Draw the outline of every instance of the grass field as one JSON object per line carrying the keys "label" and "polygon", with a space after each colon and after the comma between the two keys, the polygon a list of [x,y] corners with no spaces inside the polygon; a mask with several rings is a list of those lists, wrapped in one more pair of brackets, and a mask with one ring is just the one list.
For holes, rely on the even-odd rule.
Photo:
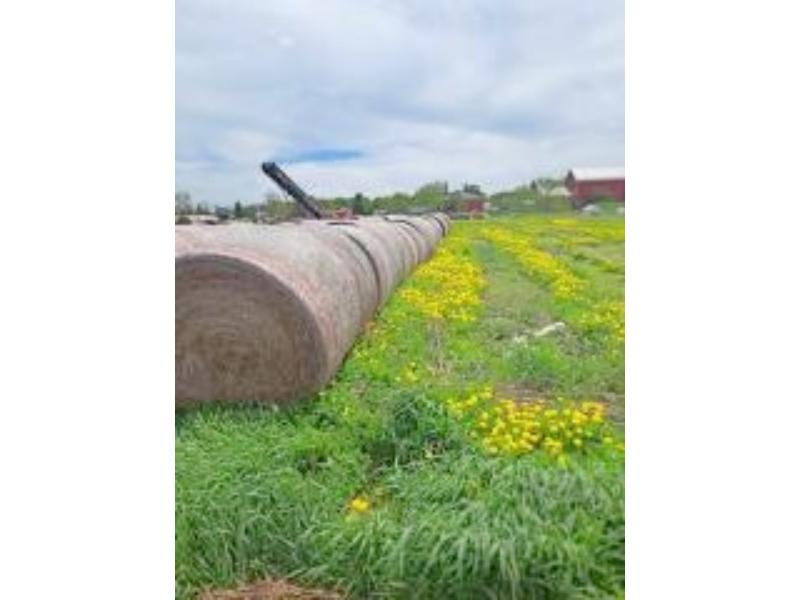
{"label": "grass field", "polygon": [[[422,266],[399,288],[351,352],[335,381],[318,398],[287,411],[249,408],[214,408],[183,413],[176,416],[176,595],[188,599],[204,587],[227,587],[268,577],[286,577],[299,584],[339,590],[353,597],[476,598],[609,598],[624,596],[624,220],[619,217],[553,217],[523,216],[456,223],[432,260]],[[565,324],[542,336],[542,328],[557,322]]]}

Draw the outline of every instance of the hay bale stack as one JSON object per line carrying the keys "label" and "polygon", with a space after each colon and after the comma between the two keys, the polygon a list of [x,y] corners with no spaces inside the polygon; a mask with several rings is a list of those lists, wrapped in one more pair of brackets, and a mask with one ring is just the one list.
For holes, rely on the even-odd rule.
{"label": "hay bale stack", "polygon": [[275,226],[253,225],[230,225],[221,227],[185,226],[176,229],[176,406],[213,402],[250,402],[284,405],[316,392],[332,378],[361,330],[400,282],[422,260],[430,255],[441,236],[430,219],[418,219],[425,224],[374,218],[348,222],[306,221]]}
{"label": "hay bale stack", "polygon": [[444,235],[439,225],[434,221],[425,217],[404,217],[397,220],[407,223],[415,229],[418,235],[422,237],[425,248],[425,259],[429,258],[433,253],[437,245]]}
{"label": "hay bale stack", "polygon": [[449,218],[446,214],[442,213],[433,213],[425,216],[425,217],[438,225],[440,229],[442,236],[446,236],[449,231],[451,226],[451,222]]}
{"label": "hay bale stack", "polygon": [[349,271],[356,286],[354,295],[358,303],[357,315],[372,315],[379,307],[381,303],[381,293],[379,281],[375,271],[375,260],[362,244],[347,234],[343,227],[331,227],[327,221],[314,221],[310,220],[279,225],[290,230],[302,229],[302,234],[308,233],[317,237],[321,243],[329,248],[331,252],[335,253]]}
{"label": "hay bale stack", "polygon": [[387,237],[370,225],[368,221],[361,219],[359,220],[329,221],[322,221],[323,226],[337,229],[350,238],[362,251],[368,258],[371,265],[380,295],[379,306],[383,305],[388,299],[395,287],[403,280],[407,273],[407,268],[403,252],[398,252],[391,239]]}
{"label": "hay bale stack", "polygon": [[398,230],[407,236],[412,242],[416,259],[416,264],[428,258],[432,252],[432,247],[430,249],[427,241],[418,224],[413,222],[410,217],[400,217],[388,216],[384,219],[393,225],[398,226]]}
{"label": "hay bale stack", "polygon": [[379,217],[371,218],[358,219],[359,227],[371,232],[386,243],[390,249],[390,253],[397,258],[402,266],[402,274],[400,281],[409,274],[420,261],[417,247],[414,241],[404,229],[396,226]]}

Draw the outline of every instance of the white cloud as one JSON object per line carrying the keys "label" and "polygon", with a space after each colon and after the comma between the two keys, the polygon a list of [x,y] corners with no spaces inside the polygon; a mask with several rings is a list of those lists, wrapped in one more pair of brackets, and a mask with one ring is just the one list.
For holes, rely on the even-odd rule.
{"label": "white cloud", "polygon": [[614,165],[624,159],[624,106],[623,5],[622,1],[514,0],[501,3],[477,0],[450,1],[312,0],[231,1],[177,0],[177,137],[176,186],[191,191],[195,199],[221,204],[258,199],[272,187],[258,169],[262,160],[323,149],[359,150],[362,157],[340,162],[291,164],[287,170],[308,190],[321,196],[411,190],[431,179],[481,183],[486,189],[498,189],[574,165]]}

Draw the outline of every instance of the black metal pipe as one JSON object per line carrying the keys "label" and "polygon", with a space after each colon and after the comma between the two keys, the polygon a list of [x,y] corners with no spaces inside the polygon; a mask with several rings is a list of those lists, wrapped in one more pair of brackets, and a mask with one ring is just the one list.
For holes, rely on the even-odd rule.
{"label": "black metal pipe", "polygon": [[272,179],[275,183],[295,200],[309,216],[318,219],[323,218],[323,212],[312,197],[304,192],[275,162],[265,162],[261,164],[263,172]]}

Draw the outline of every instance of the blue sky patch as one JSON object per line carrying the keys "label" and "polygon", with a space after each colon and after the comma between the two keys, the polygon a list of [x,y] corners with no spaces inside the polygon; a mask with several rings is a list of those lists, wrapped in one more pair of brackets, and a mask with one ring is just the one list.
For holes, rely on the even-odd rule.
{"label": "blue sky patch", "polygon": [[340,148],[320,148],[303,151],[280,158],[277,158],[278,162],[293,163],[334,162],[353,160],[364,156],[364,152],[356,149]]}

